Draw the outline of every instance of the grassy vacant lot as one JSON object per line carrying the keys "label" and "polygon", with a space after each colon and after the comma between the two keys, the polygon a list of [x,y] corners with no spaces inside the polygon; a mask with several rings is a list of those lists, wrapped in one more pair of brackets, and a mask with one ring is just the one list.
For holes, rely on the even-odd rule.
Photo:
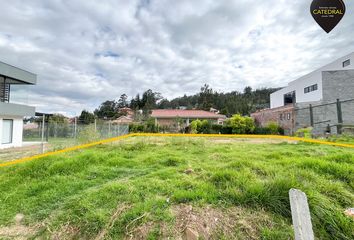
{"label": "grassy vacant lot", "polygon": [[50,157],[10,167],[0,168],[0,238],[22,237],[26,238],[81,239],[169,239],[180,239],[193,232],[201,238],[218,239],[293,239],[288,192],[290,188],[299,188],[308,195],[315,234],[318,239],[354,239],[354,221],[343,214],[345,208],[354,207],[354,150],[336,147],[302,143],[293,143],[252,139],[246,140],[187,138],[152,138],[135,137],[113,144],[104,145],[84,150]]}

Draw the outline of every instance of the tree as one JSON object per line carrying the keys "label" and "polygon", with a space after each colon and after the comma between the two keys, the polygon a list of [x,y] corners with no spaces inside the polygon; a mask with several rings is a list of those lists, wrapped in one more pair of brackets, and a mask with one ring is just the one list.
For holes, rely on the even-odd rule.
{"label": "tree", "polygon": [[119,108],[123,108],[128,106],[128,102],[127,101],[128,97],[125,93],[121,95],[118,101],[118,106]]}
{"label": "tree", "polygon": [[248,86],[244,88],[244,94],[247,96],[251,95],[252,91],[252,88],[249,86]]}
{"label": "tree", "polygon": [[94,114],[89,112],[90,111],[83,110],[80,115],[78,119],[80,123],[87,124],[94,123],[95,119],[95,115]]}
{"label": "tree", "polygon": [[142,97],[141,104],[142,105],[141,109],[143,109],[144,113],[147,114],[148,114],[149,111],[155,108],[157,108],[157,102],[162,99],[162,97],[160,93],[156,92],[154,92],[150,89],[144,92]]}
{"label": "tree", "polygon": [[249,117],[244,117],[238,114],[236,114],[226,121],[226,126],[232,128],[232,133],[235,134],[248,134],[253,133],[253,132],[255,129],[255,124],[253,118]]}
{"label": "tree", "polygon": [[103,119],[111,119],[116,117],[118,113],[118,105],[116,101],[112,100],[113,101],[107,100],[100,105],[99,108],[94,111],[95,114],[98,118]]}
{"label": "tree", "polygon": [[201,86],[201,90],[199,94],[199,99],[198,104],[199,108],[205,110],[209,111],[212,106],[213,108],[213,91],[210,87],[209,89],[209,85],[205,84],[202,88]]}
{"label": "tree", "polygon": [[136,110],[140,109],[141,108],[141,104],[140,95],[138,94],[137,93],[136,97],[131,100],[130,104],[130,108]]}

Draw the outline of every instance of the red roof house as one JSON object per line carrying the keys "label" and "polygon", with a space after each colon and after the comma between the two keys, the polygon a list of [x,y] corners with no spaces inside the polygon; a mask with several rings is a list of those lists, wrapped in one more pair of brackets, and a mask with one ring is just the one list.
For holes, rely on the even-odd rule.
{"label": "red roof house", "polygon": [[170,109],[155,109],[157,110],[152,110],[152,112],[151,117],[155,119],[155,123],[158,125],[163,126],[175,126],[181,122],[182,121],[184,125],[188,126],[192,121],[197,119],[202,120],[207,120],[212,122],[213,123],[222,125],[226,117],[225,115],[217,114],[213,112],[210,112],[202,110],[190,110]]}

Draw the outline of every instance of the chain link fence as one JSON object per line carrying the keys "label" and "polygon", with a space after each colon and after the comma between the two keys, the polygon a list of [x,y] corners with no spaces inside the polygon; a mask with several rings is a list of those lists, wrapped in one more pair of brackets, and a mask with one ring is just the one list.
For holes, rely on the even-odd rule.
{"label": "chain link fence", "polygon": [[110,121],[102,121],[96,120],[94,123],[86,124],[76,119],[71,122],[56,122],[45,120],[43,124],[43,118],[41,117],[35,122],[24,124],[23,133],[23,142],[22,147],[5,149],[0,151],[0,157],[1,161],[8,161],[51,151],[54,151],[74,146],[119,136],[129,134],[129,126],[125,124],[114,124]]}

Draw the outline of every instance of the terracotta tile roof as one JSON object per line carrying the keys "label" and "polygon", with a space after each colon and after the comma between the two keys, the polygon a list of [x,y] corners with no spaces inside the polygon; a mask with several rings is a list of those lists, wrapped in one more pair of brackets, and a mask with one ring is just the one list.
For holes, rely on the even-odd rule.
{"label": "terracotta tile roof", "polygon": [[151,117],[162,118],[174,118],[178,117],[185,118],[216,118],[214,119],[222,118],[226,118],[226,115],[216,114],[215,113],[202,110],[188,110],[170,109],[157,109],[152,111]]}

